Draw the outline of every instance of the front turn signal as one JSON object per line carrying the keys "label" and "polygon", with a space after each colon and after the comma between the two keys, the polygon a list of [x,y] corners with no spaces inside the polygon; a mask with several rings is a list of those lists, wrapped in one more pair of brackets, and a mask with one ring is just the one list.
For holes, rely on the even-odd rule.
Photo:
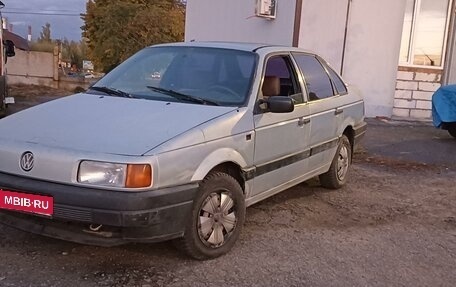
{"label": "front turn signal", "polygon": [[128,188],[141,188],[148,187],[152,185],[152,169],[150,165],[148,164],[128,164],[127,169],[126,182],[125,187]]}

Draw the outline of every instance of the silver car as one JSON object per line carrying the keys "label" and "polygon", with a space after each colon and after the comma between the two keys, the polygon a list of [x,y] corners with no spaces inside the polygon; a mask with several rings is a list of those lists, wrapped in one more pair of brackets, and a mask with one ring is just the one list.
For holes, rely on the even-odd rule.
{"label": "silver car", "polygon": [[296,48],[255,44],[191,42],[159,45],[145,48],[120,65],[83,93],[67,97],[34,107],[0,120],[0,222],[19,229],[43,235],[86,244],[110,246],[131,242],[155,242],[173,239],[180,248],[196,259],[214,258],[226,253],[233,247],[241,232],[247,207],[310,178],[319,176],[322,187],[337,189],[346,183],[354,147],[366,131],[363,99],[343,82],[337,73],[319,56]]}

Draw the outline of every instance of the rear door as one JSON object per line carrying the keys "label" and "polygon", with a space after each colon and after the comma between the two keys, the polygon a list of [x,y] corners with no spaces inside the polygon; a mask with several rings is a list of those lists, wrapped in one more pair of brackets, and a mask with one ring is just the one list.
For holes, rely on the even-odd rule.
{"label": "rear door", "polygon": [[314,170],[325,168],[332,161],[338,144],[339,131],[343,110],[338,108],[339,103],[333,99],[338,94],[327,70],[318,57],[312,54],[302,53],[293,53],[293,56],[303,76],[308,93],[307,95],[309,104],[310,118],[310,133],[309,144],[311,149],[311,153],[309,161],[309,169]]}

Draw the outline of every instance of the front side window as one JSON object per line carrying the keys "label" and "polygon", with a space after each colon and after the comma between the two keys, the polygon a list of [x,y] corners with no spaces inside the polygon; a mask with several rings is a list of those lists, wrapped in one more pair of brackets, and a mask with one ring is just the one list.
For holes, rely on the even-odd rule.
{"label": "front side window", "polygon": [[255,71],[257,55],[251,52],[216,48],[163,46],[147,48],[142,50],[120,65],[95,84],[92,89],[95,92],[114,90],[114,95],[122,95],[153,100],[170,101],[176,101],[227,106],[239,106],[244,104],[248,96]]}
{"label": "front side window", "polygon": [[334,93],[330,78],[325,70],[322,65],[314,55],[302,54],[292,54],[303,75],[307,88],[309,99],[310,101],[327,98],[335,95]]}
{"label": "front side window", "polygon": [[402,37],[400,55],[400,65],[406,65],[437,67],[441,68],[443,66],[444,52],[448,23],[451,0],[406,0],[406,10],[404,20]]}
{"label": "front side window", "polygon": [[262,91],[263,97],[280,96],[284,96],[292,98],[295,104],[299,104],[303,102],[301,90],[297,80],[296,75],[292,66],[289,56],[281,56],[273,56],[268,59],[266,63],[265,70],[265,75],[263,81]]}

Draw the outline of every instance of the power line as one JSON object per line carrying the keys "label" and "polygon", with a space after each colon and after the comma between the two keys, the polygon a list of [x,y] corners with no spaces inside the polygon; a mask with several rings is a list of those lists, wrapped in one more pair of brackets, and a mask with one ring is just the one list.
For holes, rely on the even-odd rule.
{"label": "power line", "polygon": [[61,13],[55,13],[37,12],[23,12],[7,11],[3,11],[4,14],[12,14],[29,15],[33,15],[52,16],[75,16],[79,17],[82,15],[80,14]]}
{"label": "power line", "polygon": [[7,7],[6,10],[16,10],[20,12],[33,12],[31,13],[40,12],[66,12],[79,13],[79,11],[78,10],[74,10],[56,9],[39,9],[39,10],[27,8],[17,8]]}

